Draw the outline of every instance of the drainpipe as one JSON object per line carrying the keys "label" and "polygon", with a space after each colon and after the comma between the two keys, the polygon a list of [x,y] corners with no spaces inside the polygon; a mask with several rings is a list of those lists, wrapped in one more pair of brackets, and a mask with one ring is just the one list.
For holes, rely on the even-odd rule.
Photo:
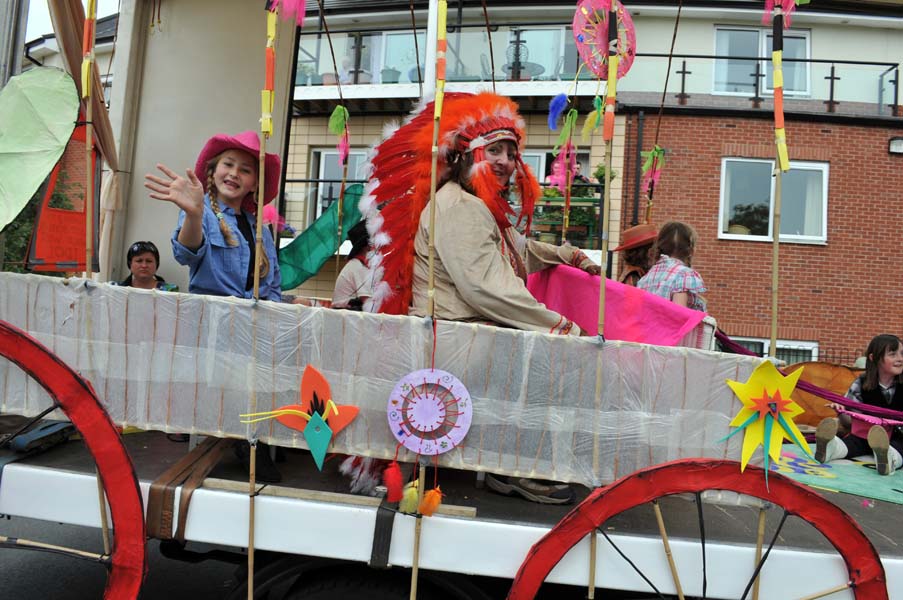
{"label": "drainpipe", "polygon": [[644,123],[645,118],[644,111],[640,110],[638,114],[637,135],[637,139],[635,157],[634,190],[633,205],[633,216],[630,224],[634,226],[639,224],[639,212],[641,177],[641,172],[642,158],[641,154],[643,141]]}
{"label": "drainpipe", "polygon": [[23,58],[25,31],[29,4],[28,0],[8,0],[0,4],[0,52],[0,88],[4,87],[9,79],[20,72]]}

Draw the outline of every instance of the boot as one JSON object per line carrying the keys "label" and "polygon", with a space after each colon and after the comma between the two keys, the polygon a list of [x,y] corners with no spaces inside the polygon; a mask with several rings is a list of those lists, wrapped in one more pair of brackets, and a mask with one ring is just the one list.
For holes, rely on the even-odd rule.
{"label": "boot", "polygon": [[815,458],[817,462],[824,463],[847,457],[847,448],[843,441],[836,437],[838,426],[838,421],[834,418],[825,418],[819,424],[816,431],[816,445]]}
{"label": "boot", "polygon": [[867,439],[870,447],[874,455],[877,472],[881,475],[892,475],[895,471],[903,466],[903,458],[897,450],[890,446],[889,437],[886,430],[882,426],[876,425],[869,430]]}

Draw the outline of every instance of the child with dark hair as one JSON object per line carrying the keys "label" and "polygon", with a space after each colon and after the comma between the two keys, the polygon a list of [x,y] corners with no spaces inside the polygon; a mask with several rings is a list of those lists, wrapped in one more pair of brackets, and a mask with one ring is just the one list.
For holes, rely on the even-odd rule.
{"label": "child with dark hair", "polygon": [[362,310],[363,303],[372,296],[372,287],[367,256],[369,245],[369,239],[365,220],[362,220],[348,231],[348,237],[352,244],[352,248],[348,255],[346,264],[340,272],[337,278],[332,298],[332,307],[356,310]]}
{"label": "child with dark hair", "polygon": [[[903,411],[903,344],[896,335],[882,334],[872,339],[867,348],[865,372],[853,381],[846,395],[850,399],[861,403],[899,411]],[[823,463],[838,459],[874,453],[878,474],[889,475],[903,466],[903,434],[899,427],[892,429],[892,435],[883,425],[874,425],[869,429],[865,438],[853,433],[837,438],[838,420],[833,418],[826,418],[819,424],[816,434],[816,460]]]}
{"label": "child with dark hair", "polygon": [[619,274],[619,282],[636,287],[638,282],[651,268],[652,260],[651,253],[653,245],[657,237],[657,231],[654,225],[647,223],[634,226],[625,230],[622,234],[622,243],[612,251],[620,252],[625,267]]}
{"label": "child with dark hair", "polygon": [[637,282],[637,287],[666,298],[679,305],[705,312],[706,304],[702,294],[707,291],[704,283],[698,272],[691,268],[692,259],[697,239],[696,231],[689,225],[675,220],[663,225],[659,232],[652,254],[657,257],[656,262],[648,272]]}

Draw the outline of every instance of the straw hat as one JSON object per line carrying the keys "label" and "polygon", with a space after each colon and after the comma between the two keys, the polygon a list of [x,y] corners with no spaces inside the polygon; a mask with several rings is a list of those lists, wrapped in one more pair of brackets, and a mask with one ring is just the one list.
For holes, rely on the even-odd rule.
{"label": "straw hat", "polygon": [[657,228],[651,224],[647,223],[634,226],[627,229],[623,232],[621,244],[612,251],[618,251],[630,249],[654,242],[658,234]]}

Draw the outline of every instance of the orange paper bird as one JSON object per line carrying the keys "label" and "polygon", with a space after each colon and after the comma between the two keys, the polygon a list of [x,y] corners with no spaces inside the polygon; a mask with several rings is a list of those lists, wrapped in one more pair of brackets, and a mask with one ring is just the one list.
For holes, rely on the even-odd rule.
{"label": "orange paper bird", "polygon": [[300,431],[304,430],[313,413],[318,413],[328,424],[334,437],[358,415],[359,408],[355,406],[335,404],[331,397],[331,392],[329,384],[325,377],[314,367],[307,365],[302,378],[300,396],[300,404],[288,405],[269,411],[240,415],[243,423],[254,423],[274,418],[287,427]]}

